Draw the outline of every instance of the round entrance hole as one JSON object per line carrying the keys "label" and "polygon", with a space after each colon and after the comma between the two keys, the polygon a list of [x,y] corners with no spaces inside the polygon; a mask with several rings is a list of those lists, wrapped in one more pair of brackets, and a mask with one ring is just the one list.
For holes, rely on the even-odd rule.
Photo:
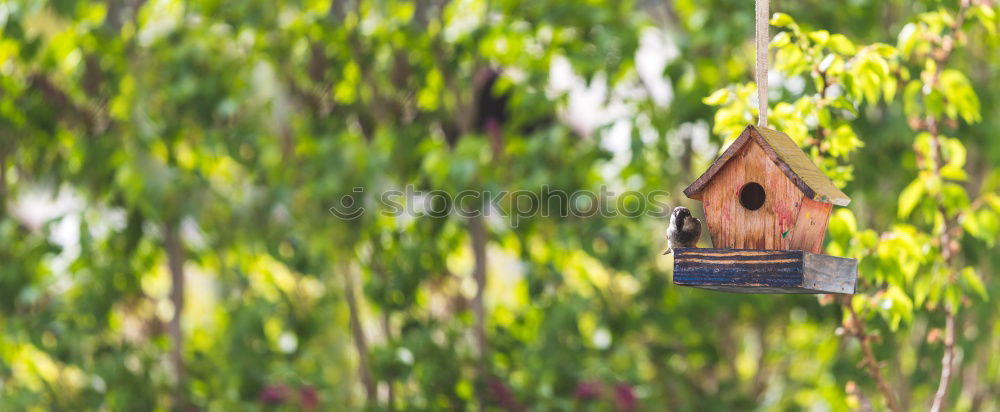
{"label": "round entrance hole", "polygon": [[745,208],[752,211],[758,209],[763,206],[766,198],[764,188],[759,184],[755,182],[751,182],[744,185],[740,190],[739,197],[740,204]]}

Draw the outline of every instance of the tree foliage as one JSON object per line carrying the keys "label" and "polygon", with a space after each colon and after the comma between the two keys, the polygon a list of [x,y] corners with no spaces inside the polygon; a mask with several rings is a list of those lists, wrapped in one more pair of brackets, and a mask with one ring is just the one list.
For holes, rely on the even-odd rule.
{"label": "tree foliage", "polygon": [[[394,217],[379,194],[393,190],[518,192],[671,192],[668,203],[700,208],[679,194],[756,115],[751,4],[729,0],[652,2],[359,0],[349,1],[9,0],[0,8],[0,409],[221,410],[539,410],[928,409],[987,410],[999,408],[1000,368],[996,238],[1000,229],[1000,146],[991,144],[1000,124],[998,5],[988,1],[785,2],[773,17],[770,126],[789,134],[855,202],[835,210],[828,229],[827,254],[859,258],[859,293],[851,297],[726,295],[672,286],[669,258],[661,257],[665,215],[510,214],[548,202],[536,195],[503,198],[492,206],[478,198],[461,203],[435,196],[413,197],[399,203],[418,212]],[[624,205],[652,211],[621,196],[589,206]],[[348,219],[330,212],[339,206],[366,211]],[[452,206],[489,214],[436,213]]]}

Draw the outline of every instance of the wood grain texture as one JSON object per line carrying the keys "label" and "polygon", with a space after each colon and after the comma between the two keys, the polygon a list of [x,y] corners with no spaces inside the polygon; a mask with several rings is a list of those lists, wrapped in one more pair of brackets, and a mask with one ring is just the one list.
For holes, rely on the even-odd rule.
{"label": "wood grain texture", "polygon": [[[715,248],[760,249],[789,249],[792,239],[789,235],[796,222],[796,216],[803,197],[802,193],[764,153],[762,147],[753,144],[736,153],[716,175],[704,190],[702,198],[708,229]],[[739,203],[739,193],[745,184],[755,182],[763,186],[766,195],[763,206],[756,210],[749,210]]]}
{"label": "wood grain texture", "polygon": [[816,201],[803,197],[796,217],[794,226],[789,235],[788,249],[802,250],[813,253],[821,253],[830,213],[832,209],[833,204]]}
{"label": "wood grain texture", "polygon": [[715,175],[725,167],[731,159],[737,155],[742,149],[752,138],[749,132],[750,126],[734,141],[730,145],[709,167],[704,173],[691,184],[682,191],[689,198],[696,200],[702,200],[704,190]]}
{"label": "wood grain texture", "polygon": [[704,192],[717,174],[746,147],[754,143],[762,149],[767,156],[804,195],[811,200],[845,206],[850,203],[850,198],[837,188],[808,157],[791,138],[782,132],[750,125],[703,174],[684,190],[685,195],[692,199],[701,200]]}
{"label": "wood grain texture", "polygon": [[770,129],[750,125],[754,137],[764,141],[766,146],[772,149],[779,163],[788,167],[789,178],[801,182],[798,186],[807,188],[814,193],[810,194],[803,190],[807,197],[813,200],[825,203],[829,203],[841,206],[847,206],[850,202],[850,198],[835,186],[829,179],[811,160],[787,134]]}
{"label": "wood grain texture", "polygon": [[673,281],[675,285],[738,293],[827,293],[854,294],[857,276],[857,260],[841,258],[795,250],[786,251],[772,250],[701,248],[675,248],[674,253],[674,266]]}
{"label": "wood grain texture", "polygon": [[826,290],[843,294],[854,294],[856,290],[857,270],[857,259],[835,257],[821,254],[805,253],[803,262],[805,276],[802,287],[819,290]]}

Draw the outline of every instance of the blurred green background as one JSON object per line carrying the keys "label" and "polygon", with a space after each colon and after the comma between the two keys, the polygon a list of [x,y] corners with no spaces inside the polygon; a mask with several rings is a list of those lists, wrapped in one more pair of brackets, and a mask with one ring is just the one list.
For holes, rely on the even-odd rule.
{"label": "blurred green background", "polygon": [[[389,0],[356,1],[2,0],[0,12],[0,410],[617,410],[1000,410],[1000,287],[996,274],[1000,203],[1000,42],[996,2],[983,0],[915,1],[771,1],[770,125],[791,135],[854,201],[835,210],[827,236],[827,254],[860,259],[857,296],[732,295],[671,285],[672,257],[662,255],[666,217],[649,212],[639,216],[530,216],[520,220],[447,214],[383,215],[378,194],[388,190],[553,190],[669,191],[669,204],[702,209],[680,193],[757,114],[753,70],[753,1]],[[368,211],[356,219],[340,219],[328,209],[352,204]]]}

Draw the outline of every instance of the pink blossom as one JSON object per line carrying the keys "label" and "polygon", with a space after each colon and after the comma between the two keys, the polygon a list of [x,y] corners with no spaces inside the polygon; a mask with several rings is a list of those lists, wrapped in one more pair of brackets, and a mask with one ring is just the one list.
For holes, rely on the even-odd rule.
{"label": "pink blossom", "polygon": [[615,402],[619,411],[632,411],[636,409],[637,405],[637,398],[633,389],[629,383],[620,383],[615,385],[614,389],[615,397]]}

